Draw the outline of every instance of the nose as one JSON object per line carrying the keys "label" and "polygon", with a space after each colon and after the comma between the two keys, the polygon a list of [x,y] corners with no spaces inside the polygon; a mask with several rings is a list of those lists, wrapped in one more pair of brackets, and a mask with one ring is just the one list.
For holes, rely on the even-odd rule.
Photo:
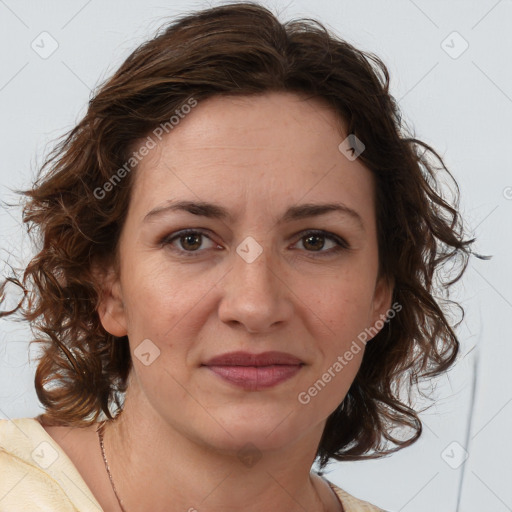
{"label": "nose", "polygon": [[219,316],[222,321],[233,326],[241,326],[251,333],[267,333],[287,323],[293,315],[292,293],[286,281],[286,277],[281,268],[277,256],[272,254],[270,249],[265,249],[252,263],[243,259],[238,253],[234,254],[234,264],[223,280],[223,295],[219,307]]}

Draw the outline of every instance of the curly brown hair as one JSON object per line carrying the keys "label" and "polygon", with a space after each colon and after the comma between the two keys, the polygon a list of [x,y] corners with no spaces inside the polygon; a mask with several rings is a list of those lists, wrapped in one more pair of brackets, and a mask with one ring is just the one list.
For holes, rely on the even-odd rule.
{"label": "curly brown hair", "polygon": [[[439,155],[427,144],[415,138],[402,121],[399,109],[390,93],[387,66],[375,55],[361,51],[330,32],[319,22],[306,18],[281,24],[269,10],[250,2],[215,7],[189,14],[164,25],[153,38],[140,45],[90,99],[87,113],[60,141],[46,159],[32,188],[24,191],[23,218],[29,232],[35,227],[41,247],[19,277],[15,272],[1,283],[0,298],[4,303],[7,281],[23,287],[24,297],[14,309],[1,313],[1,317],[19,312],[33,327],[42,348],[35,377],[36,393],[46,412],[39,417],[47,424],[85,426],[97,420],[102,412],[110,419],[113,405],[120,409],[132,361],[126,337],[117,338],[103,329],[97,310],[102,290],[93,271],[94,264],[118,262],[118,240],[128,208],[135,167],[105,193],[105,186],[133,155],[133,148],[157,126],[169,120],[192,97],[198,102],[217,95],[253,95],[276,91],[293,92],[324,100],[345,124],[347,131],[365,143],[366,150],[358,157],[373,174],[376,185],[376,204],[380,271],[394,283],[393,300],[403,308],[367,345],[361,367],[346,397],[328,419],[317,452],[322,468],[330,460],[358,460],[383,456],[413,443],[421,436],[422,424],[410,401],[399,396],[404,384],[410,392],[422,380],[445,372],[454,362],[460,348],[453,323],[448,322],[447,306],[459,304],[448,300],[447,291],[465,272],[473,239],[466,240],[458,208],[459,188]],[[440,176],[447,176],[455,184],[451,201],[442,195]],[[439,272],[448,262],[457,264],[454,276]],[[395,435],[396,429],[413,431],[404,439]]]}

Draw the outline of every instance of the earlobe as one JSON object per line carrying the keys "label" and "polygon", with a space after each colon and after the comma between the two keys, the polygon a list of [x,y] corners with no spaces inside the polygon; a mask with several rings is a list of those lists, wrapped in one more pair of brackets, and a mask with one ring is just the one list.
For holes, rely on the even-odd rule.
{"label": "earlobe", "polygon": [[121,337],[127,335],[125,307],[123,302],[121,286],[119,280],[112,269],[107,272],[102,272],[100,280],[101,293],[98,300],[98,314],[104,329],[111,334],[117,337]]}

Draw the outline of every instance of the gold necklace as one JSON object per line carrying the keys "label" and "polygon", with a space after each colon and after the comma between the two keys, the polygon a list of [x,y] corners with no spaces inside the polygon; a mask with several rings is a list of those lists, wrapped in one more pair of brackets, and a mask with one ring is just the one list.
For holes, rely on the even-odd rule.
{"label": "gold necklace", "polygon": [[[103,438],[104,430],[107,420],[103,420],[100,424],[97,430],[100,446],[106,470],[109,477],[110,482],[115,495],[122,512],[126,512],[124,507],[115,487],[114,481],[109,467],[104,447],[104,443]],[[337,495],[336,496],[337,500],[342,508],[342,512],[344,509],[342,504]],[[322,503],[322,507],[325,512],[325,504]],[[317,495],[321,502],[320,497],[317,491]],[[334,491],[331,487],[331,491],[334,492]]]}
{"label": "gold necklace", "polygon": [[97,431],[98,435],[102,454],[105,465],[111,484],[112,488],[117,499],[122,512],[126,512],[125,508],[124,508],[121,500],[116,490],[115,486],[109,467],[107,459],[105,452],[103,438],[103,433],[107,420],[101,422],[99,427]]}

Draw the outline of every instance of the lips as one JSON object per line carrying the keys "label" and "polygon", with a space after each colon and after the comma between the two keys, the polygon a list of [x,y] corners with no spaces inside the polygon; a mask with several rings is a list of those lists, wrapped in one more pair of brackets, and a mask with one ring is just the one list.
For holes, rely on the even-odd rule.
{"label": "lips", "polygon": [[300,359],[290,354],[279,352],[268,352],[257,354],[242,352],[232,352],[213,357],[202,365],[227,382],[247,390],[259,390],[274,386],[291,378],[299,372],[304,364]]}
{"label": "lips", "polygon": [[254,354],[246,352],[231,352],[214,357],[205,363],[206,366],[254,366],[258,367],[276,365],[296,365],[303,364],[302,361],[293,355],[281,352],[266,352],[258,354]]}

